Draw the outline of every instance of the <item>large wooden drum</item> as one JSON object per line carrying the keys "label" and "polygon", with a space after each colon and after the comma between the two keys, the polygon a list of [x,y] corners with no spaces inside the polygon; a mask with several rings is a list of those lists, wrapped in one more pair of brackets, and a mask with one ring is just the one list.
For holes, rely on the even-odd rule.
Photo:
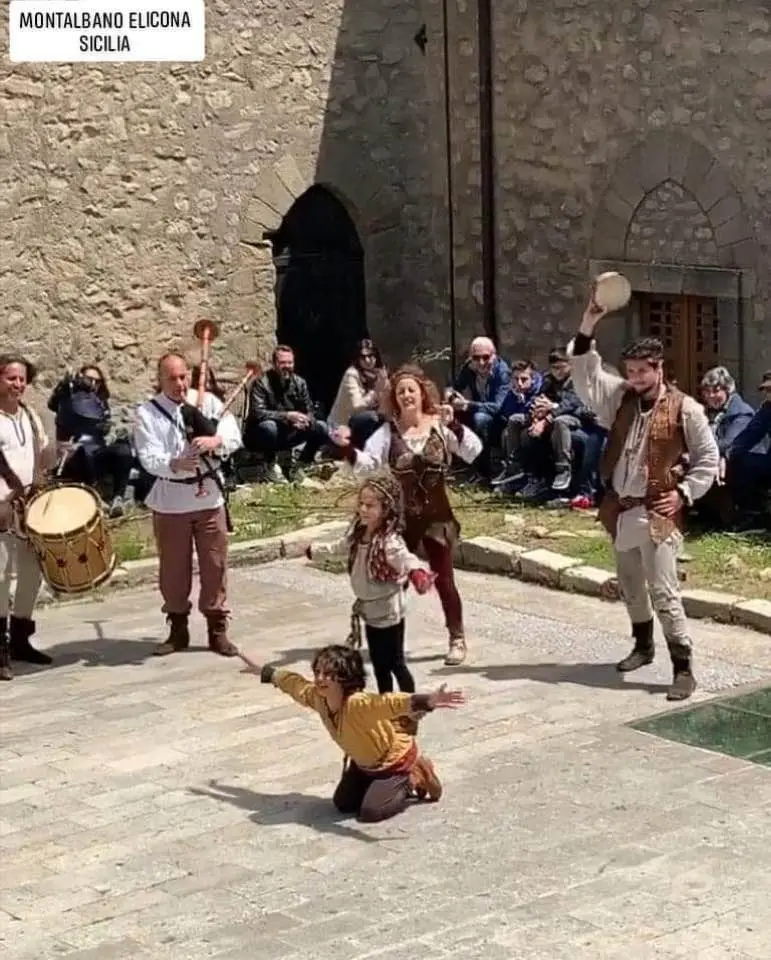
{"label": "large wooden drum", "polygon": [[54,592],[62,594],[78,594],[92,589],[107,581],[115,569],[116,557],[99,500],[90,488],[79,484],[56,484],[38,491],[27,502],[25,512],[25,532],[40,561],[45,581]]}

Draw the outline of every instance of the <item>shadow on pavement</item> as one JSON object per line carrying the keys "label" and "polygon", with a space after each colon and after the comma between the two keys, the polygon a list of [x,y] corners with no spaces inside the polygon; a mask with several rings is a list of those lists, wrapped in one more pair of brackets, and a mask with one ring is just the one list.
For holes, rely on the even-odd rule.
{"label": "shadow on pavement", "polygon": [[640,690],[654,695],[669,689],[667,684],[629,680],[617,671],[614,663],[577,663],[571,664],[549,663],[538,664],[515,664],[474,666],[466,665],[455,667],[439,668],[431,673],[443,676],[463,674],[478,674],[492,681],[523,680],[552,684],[572,684],[594,688]]}
{"label": "shadow on pavement", "polygon": [[189,787],[188,791],[192,794],[225,802],[249,812],[251,822],[262,825],[299,824],[317,831],[358,840],[367,843],[380,843],[394,838],[372,836],[354,827],[345,825],[343,821],[351,819],[348,815],[338,813],[330,800],[294,792],[279,794],[262,793],[237,786],[224,784],[210,779],[207,788]]}

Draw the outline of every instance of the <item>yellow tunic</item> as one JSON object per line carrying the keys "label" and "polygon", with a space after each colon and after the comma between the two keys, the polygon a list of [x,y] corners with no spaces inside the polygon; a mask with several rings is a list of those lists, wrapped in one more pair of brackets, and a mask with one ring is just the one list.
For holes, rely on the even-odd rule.
{"label": "yellow tunic", "polygon": [[399,763],[413,747],[414,737],[402,729],[399,719],[410,716],[412,712],[413,695],[405,693],[376,694],[364,691],[352,694],[347,698],[338,714],[332,715],[324,699],[313,682],[295,673],[284,670],[272,670],[266,679],[303,706],[317,712],[330,735],[348,757],[362,770],[375,772],[389,768]]}

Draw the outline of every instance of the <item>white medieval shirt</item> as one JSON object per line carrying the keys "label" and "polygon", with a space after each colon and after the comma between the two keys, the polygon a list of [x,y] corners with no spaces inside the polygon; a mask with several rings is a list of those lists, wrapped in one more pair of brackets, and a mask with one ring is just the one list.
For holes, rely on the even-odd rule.
{"label": "white medieval shirt", "polygon": [[[392,435],[390,422],[385,422],[373,433],[364,446],[364,450],[357,453],[353,471],[357,474],[362,474],[388,466]],[[483,450],[482,440],[472,431],[464,426],[461,440],[446,426],[440,425],[435,428],[439,430],[449,453],[457,457],[467,464],[472,464]],[[402,438],[412,453],[420,455],[432,431],[428,430],[419,435],[406,436]]]}
{"label": "white medieval shirt", "polygon": [[[171,472],[170,462],[191,452],[185,433],[180,407],[162,393],[141,404],[137,410],[133,438],[137,456],[143,468],[156,479],[145,501],[147,508],[159,513],[185,513],[219,508],[224,505],[224,497],[215,480],[209,476],[203,482],[206,497],[197,497],[198,484],[173,482],[196,477],[196,471]],[[219,419],[217,435],[223,441],[216,457],[226,459],[242,447],[242,437],[235,417],[230,412],[219,417],[224,404],[208,391],[203,399],[202,414],[209,419]],[[194,405],[197,401],[197,392],[190,390],[186,401]],[[155,407],[156,403],[169,413],[171,419]],[[215,455],[203,455],[210,463]],[[206,465],[202,462],[202,472],[207,472]]]}
{"label": "white medieval shirt", "polygon": [[[719,454],[716,442],[703,407],[692,397],[685,395],[682,408],[682,428],[689,459],[682,485],[692,503],[706,494],[718,477]],[[626,381],[617,374],[603,368],[602,360],[593,343],[588,353],[574,356],[572,342],[569,349],[574,387],[581,401],[594,412],[600,427],[610,430],[628,388]],[[620,499],[643,499],[647,492],[647,443],[652,410],[643,410],[638,402],[637,413],[625,440],[623,450],[612,476],[612,488]],[[647,509],[642,505],[622,512],[619,518],[614,546],[620,552],[640,547],[650,536]],[[677,532],[673,536],[676,540],[681,535]]]}
{"label": "white medieval shirt", "polygon": [[[40,417],[26,404],[13,415],[0,410],[0,449],[8,464],[25,488],[30,488],[35,477],[36,469],[48,469],[55,464],[57,457],[57,445],[49,440]],[[0,502],[7,500],[12,492],[5,481],[0,477]],[[39,463],[35,464],[35,447],[33,429],[33,421],[39,438]],[[14,529],[18,536],[20,531]]]}

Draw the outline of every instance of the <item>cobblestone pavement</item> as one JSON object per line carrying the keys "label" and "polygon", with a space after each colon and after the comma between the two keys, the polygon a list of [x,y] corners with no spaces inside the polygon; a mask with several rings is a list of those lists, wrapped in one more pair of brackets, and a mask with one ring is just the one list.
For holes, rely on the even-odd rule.
{"label": "cobblestone pavement", "polygon": [[[160,660],[148,657],[161,622],[153,592],[112,593],[105,601],[43,611],[39,634],[57,656],[57,668],[30,673],[2,686],[0,952],[17,960],[135,960],[308,960],[562,959],[761,960],[771,941],[771,773],[767,769],[630,731],[623,722],[667,709],[662,692],[669,675],[666,659],[622,682],[609,665],[627,649],[621,608],[498,579],[461,575],[473,658],[466,667],[447,671],[440,662],[444,644],[436,598],[414,600],[408,639],[420,688],[431,688],[446,677],[468,689],[467,709],[427,718],[423,746],[436,760],[447,790],[440,805],[415,807],[389,823],[365,827],[334,816],[329,800],[342,760],[314,717],[227,661],[200,650]],[[232,576],[236,640],[256,657],[306,667],[311,649],[346,636],[349,597],[345,580],[300,565],[287,564],[238,571]],[[702,698],[732,686],[771,680],[768,638],[735,628],[695,624]]]}

